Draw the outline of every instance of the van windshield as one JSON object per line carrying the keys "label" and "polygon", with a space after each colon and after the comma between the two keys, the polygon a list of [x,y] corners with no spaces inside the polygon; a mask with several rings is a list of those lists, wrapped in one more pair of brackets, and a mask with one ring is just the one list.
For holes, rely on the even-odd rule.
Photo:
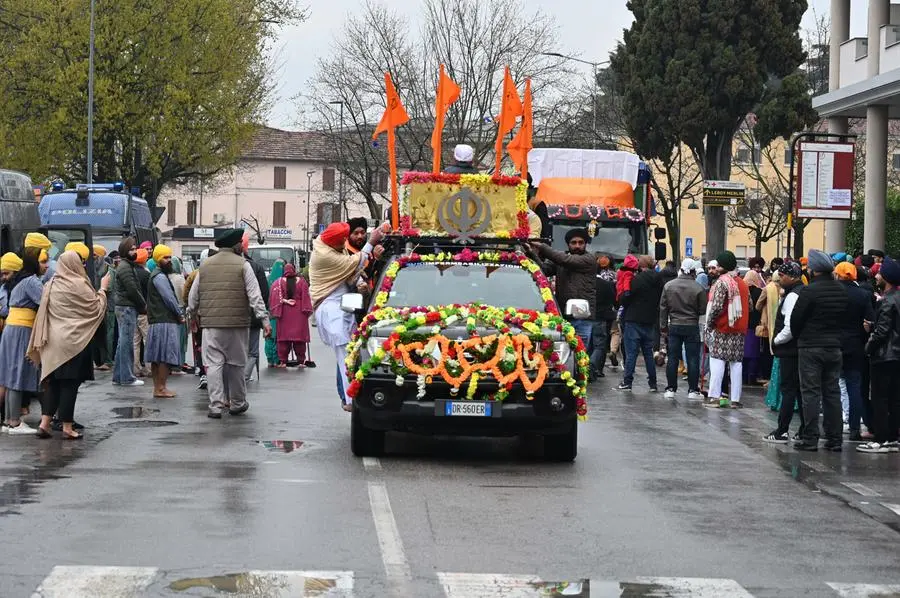
{"label": "van windshield", "polygon": [[248,253],[251,259],[258,264],[262,265],[266,270],[270,270],[275,262],[279,259],[291,264],[297,265],[295,261],[294,249],[290,247],[273,247],[260,246],[258,247],[252,247],[248,249]]}

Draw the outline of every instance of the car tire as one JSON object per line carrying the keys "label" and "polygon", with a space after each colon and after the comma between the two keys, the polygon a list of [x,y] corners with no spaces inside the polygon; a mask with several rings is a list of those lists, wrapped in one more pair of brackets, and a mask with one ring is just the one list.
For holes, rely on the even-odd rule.
{"label": "car tire", "polygon": [[384,451],[385,437],[385,431],[372,430],[365,427],[362,422],[359,410],[354,408],[351,415],[351,449],[354,455],[358,457],[377,457],[382,455]]}
{"label": "car tire", "polygon": [[544,456],[546,460],[556,462],[570,462],[574,461],[577,455],[578,437],[578,425],[577,421],[573,421],[568,431],[560,434],[544,435]]}

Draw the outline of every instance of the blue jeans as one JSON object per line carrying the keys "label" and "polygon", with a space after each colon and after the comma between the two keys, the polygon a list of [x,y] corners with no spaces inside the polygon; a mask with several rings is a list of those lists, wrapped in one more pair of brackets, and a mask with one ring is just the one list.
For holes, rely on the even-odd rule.
{"label": "blue jeans", "polygon": [[569,321],[574,328],[576,333],[581,339],[586,351],[590,352],[591,340],[593,332],[593,326],[594,322],[592,320],[582,319],[574,319]]}
{"label": "blue jeans", "polygon": [[338,363],[336,369],[337,389],[342,406],[344,403],[345,391],[343,387],[343,382],[341,372],[341,368],[342,364]]}
{"label": "blue jeans", "polygon": [[591,373],[595,376],[603,372],[604,367],[607,355],[607,347],[609,340],[609,336],[608,332],[612,322],[604,320],[593,322],[592,329],[590,363]]}
{"label": "blue jeans", "polygon": [[698,325],[674,325],[669,327],[668,336],[668,359],[666,372],[667,382],[667,389],[677,391],[678,375],[678,365],[683,349],[688,372],[688,388],[690,392],[699,391],[700,361],[701,345]]}
{"label": "blue jeans", "polygon": [[113,382],[127,384],[134,381],[134,356],[133,341],[137,325],[137,310],[132,307],[122,307],[116,306],[115,311],[118,327],[119,341],[117,345],[113,374]]}
{"label": "blue jeans", "polygon": [[624,383],[630,386],[633,382],[637,359],[639,352],[643,354],[646,368],[648,373],[648,382],[651,387],[657,387],[656,367],[653,356],[654,336],[654,328],[652,324],[645,325],[632,322],[624,322],[624,341],[626,349]]}
{"label": "blue jeans", "polygon": [[[861,421],[867,420],[863,404],[862,389],[862,373],[860,369],[845,365],[842,369],[842,376],[845,380],[847,391],[849,398],[849,429],[854,432],[859,432],[861,428]],[[870,422],[867,422],[867,428]]]}

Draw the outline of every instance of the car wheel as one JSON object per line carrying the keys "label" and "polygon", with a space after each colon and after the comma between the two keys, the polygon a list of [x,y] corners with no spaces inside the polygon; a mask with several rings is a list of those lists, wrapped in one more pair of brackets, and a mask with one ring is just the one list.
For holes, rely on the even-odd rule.
{"label": "car wheel", "polygon": [[573,421],[569,430],[560,434],[548,435],[544,435],[544,455],[546,460],[558,462],[569,462],[574,461],[577,455],[578,435],[578,425],[577,421]]}
{"label": "car wheel", "polygon": [[358,457],[375,457],[380,456],[384,453],[385,432],[369,429],[364,426],[358,409],[354,408],[351,415],[351,449],[354,455]]}

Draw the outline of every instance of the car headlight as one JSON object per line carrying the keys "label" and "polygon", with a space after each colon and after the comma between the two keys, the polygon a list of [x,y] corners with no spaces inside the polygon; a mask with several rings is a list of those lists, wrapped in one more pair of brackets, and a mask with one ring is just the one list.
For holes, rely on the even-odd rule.
{"label": "car headlight", "polygon": [[572,353],[570,345],[565,341],[559,341],[554,343],[554,350],[559,356],[561,363],[565,364],[569,359]]}

